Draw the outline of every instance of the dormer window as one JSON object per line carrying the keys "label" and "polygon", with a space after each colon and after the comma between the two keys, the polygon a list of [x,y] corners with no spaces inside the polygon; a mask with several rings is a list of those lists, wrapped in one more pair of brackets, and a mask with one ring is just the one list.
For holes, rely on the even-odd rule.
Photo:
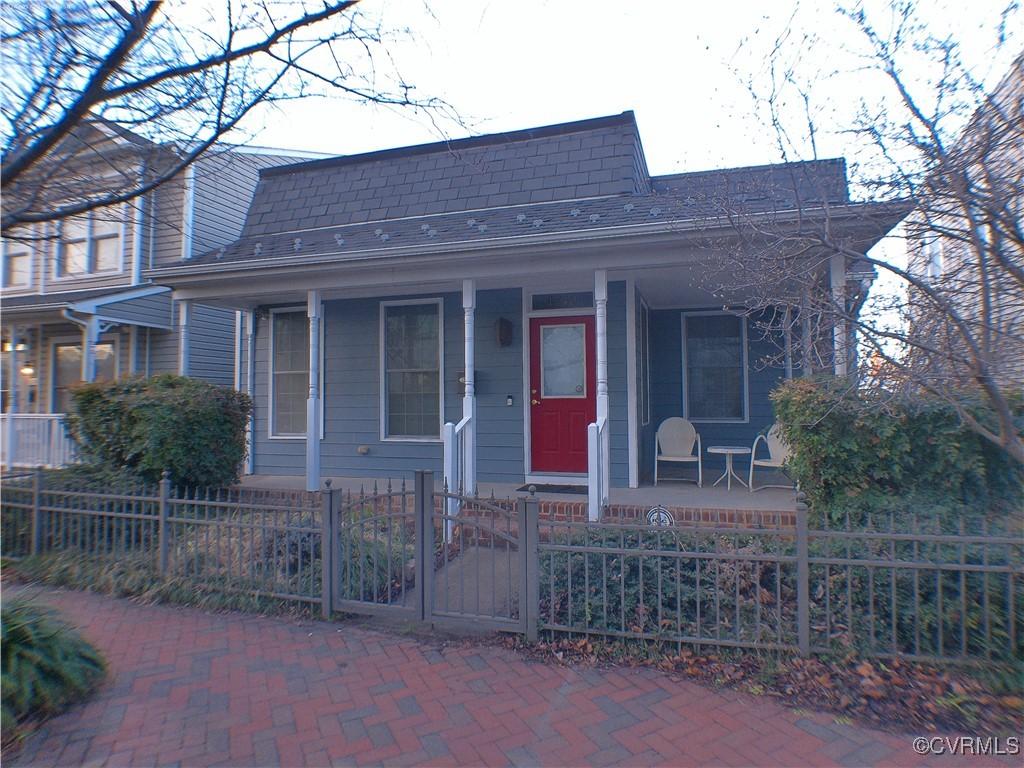
{"label": "dormer window", "polygon": [[62,221],[59,226],[59,237],[57,249],[57,277],[71,277],[97,273],[116,272],[122,269],[122,219],[109,210],[98,210]]}

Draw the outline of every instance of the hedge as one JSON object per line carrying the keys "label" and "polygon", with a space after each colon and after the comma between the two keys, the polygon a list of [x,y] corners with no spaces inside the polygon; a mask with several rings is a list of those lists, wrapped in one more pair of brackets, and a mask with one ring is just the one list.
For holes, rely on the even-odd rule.
{"label": "hedge", "polygon": [[245,454],[245,428],[251,409],[251,401],[248,395],[200,380],[167,374],[145,379],[131,379],[107,383],[90,383],[77,386],[72,391],[73,407],[69,419],[70,432],[87,460],[134,473],[149,482],[157,482],[165,468],[178,485],[219,486],[236,482]]}
{"label": "hedge", "polygon": [[[787,468],[807,496],[812,509],[823,511],[876,507],[882,504],[897,506],[911,498],[926,498],[947,506],[988,510],[1018,507],[1024,497],[1024,468],[1000,448],[967,428],[950,404],[924,398],[896,397],[849,389],[849,383],[836,380],[800,379],[784,382],[771,394],[778,419],[791,452]],[[986,419],[985,406],[979,402],[972,407],[977,418]],[[1024,409],[1018,405],[1018,414],[1024,420]]]}

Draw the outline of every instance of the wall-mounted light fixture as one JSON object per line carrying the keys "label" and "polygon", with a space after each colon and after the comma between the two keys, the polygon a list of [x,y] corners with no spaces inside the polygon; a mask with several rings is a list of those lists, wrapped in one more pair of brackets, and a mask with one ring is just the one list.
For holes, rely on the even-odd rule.
{"label": "wall-mounted light fixture", "polygon": [[506,398],[506,405],[510,407],[514,405],[514,399],[513,395],[509,394]]}
{"label": "wall-mounted light fixture", "polygon": [[20,368],[20,373],[25,376],[29,377],[33,376],[35,372],[34,368],[31,363],[27,363]]}

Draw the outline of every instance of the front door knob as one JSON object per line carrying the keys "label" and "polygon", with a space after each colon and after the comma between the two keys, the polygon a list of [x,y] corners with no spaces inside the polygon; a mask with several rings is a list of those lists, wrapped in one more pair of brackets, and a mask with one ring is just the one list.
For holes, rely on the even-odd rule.
{"label": "front door knob", "polygon": [[536,399],[531,399],[531,405],[539,405],[540,403],[540,401]]}

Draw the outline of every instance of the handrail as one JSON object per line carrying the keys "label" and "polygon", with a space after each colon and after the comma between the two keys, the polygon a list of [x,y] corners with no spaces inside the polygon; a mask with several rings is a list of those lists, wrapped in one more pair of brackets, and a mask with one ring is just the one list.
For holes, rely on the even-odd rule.
{"label": "handrail", "polygon": [[65,430],[65,414],[7,413],[0,416],[3,435],[0,439],[0,463],[7,467],[33,467],[42,466],[52,468],[60,467],[77,462],[77,447]]}
{"label": "handrail", "polygon": [[454,524],[452,519],[458,515],[462,503],[458,495],[475,491],[475,479],[469,476],[469,462],[467,452],[472,449],[469,442],[466,438],[472,425],[472,416],[466,415],[456,424],[446,421],[443,431],[443,483],[448,495],[444,501],[446,518],[444,525],[445,541],[450,540]]}
{"label": "handrail", "polygon": [[588,518],[592,523],[600,520],[601,514],[609,501],[608,453],[609,449],[608,440],[608,419],[600,416],[597,421],[588,425]]}

